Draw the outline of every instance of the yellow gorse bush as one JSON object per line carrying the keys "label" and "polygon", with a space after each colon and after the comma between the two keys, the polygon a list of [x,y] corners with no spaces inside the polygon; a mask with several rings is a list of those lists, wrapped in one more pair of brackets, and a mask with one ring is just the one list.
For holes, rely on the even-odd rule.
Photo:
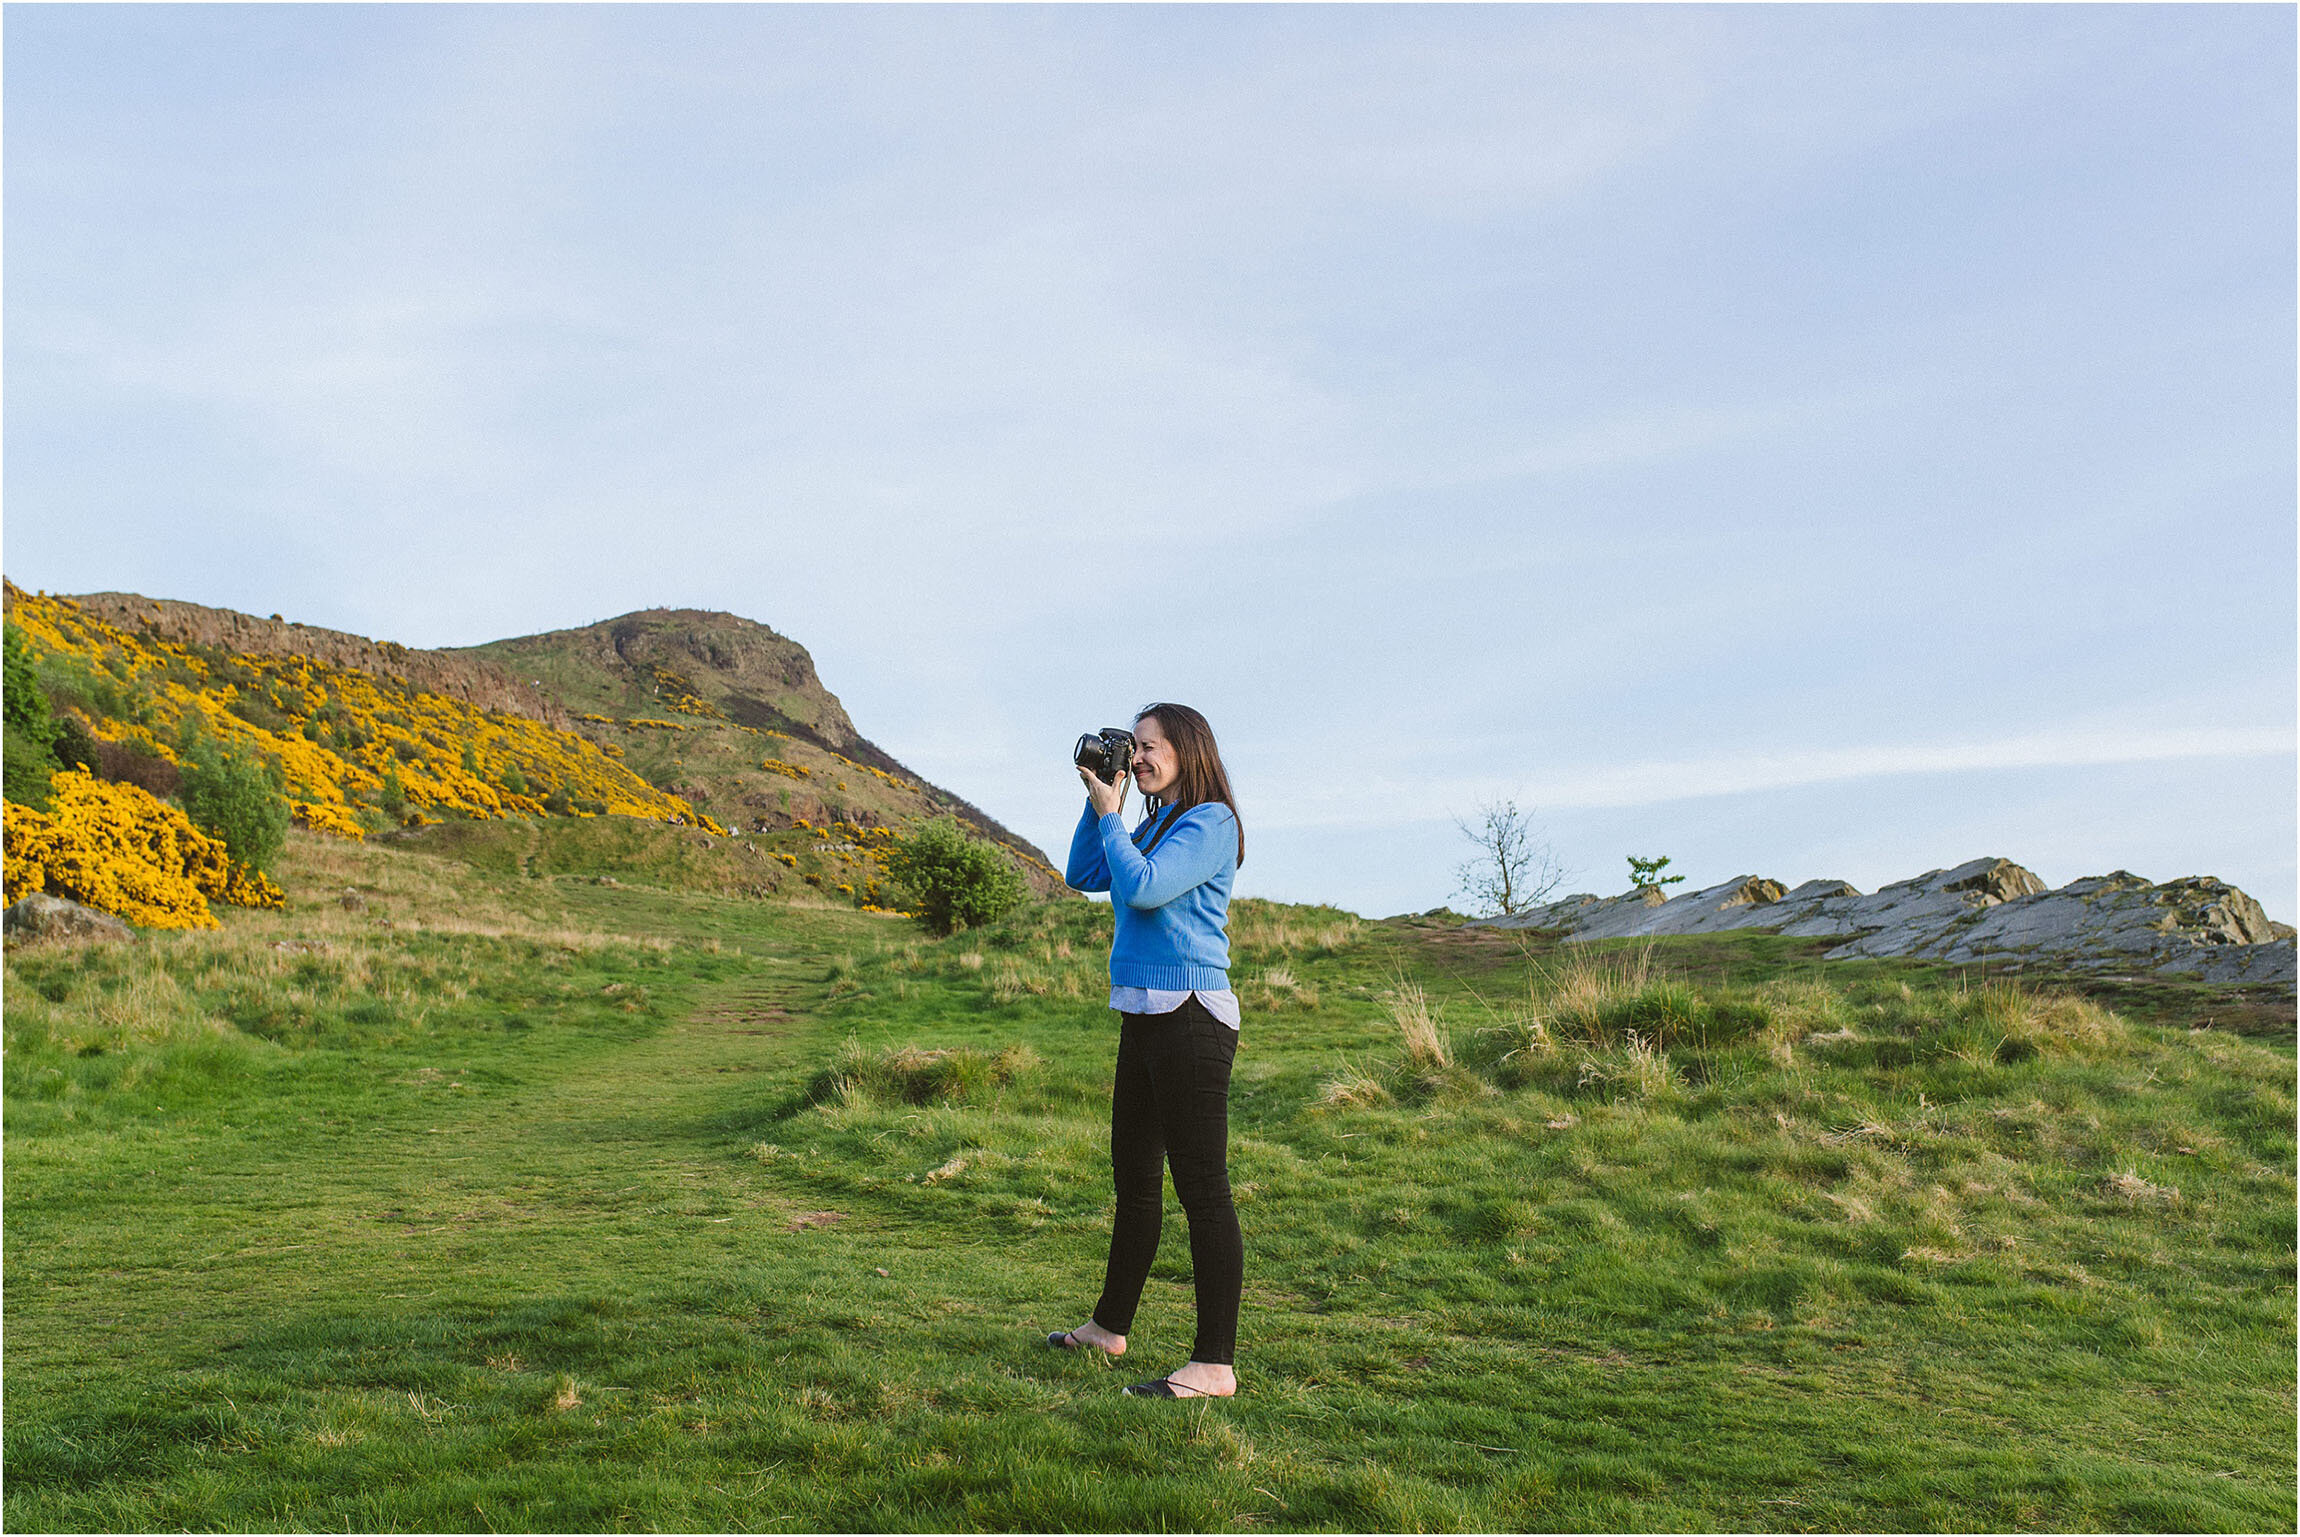
{"label": "yellow gorse bush", "polygon": [[364,840],[365,830],[347,807],[343,805],[290,800],[290,811],[297,822],[310,829],[354,840]]}
{"label": "yellow gorse bush", "polygon": [[827,754],[838,762],[856,770],[873,775],[888,785],[898,789],[915,789],[919,787],[895,775],[871,765],[863,764],[832,751]]}
{"label": "yellow gorse bush", "polygon": [[163,928],[209,928],[217,922],[206,904],[209,897],[240,906],[280,908],[285,894],[262,873],[230,861],[224,843],[199,832],[182,813],[136,786],[99,780],[77,768],[52,775],[53,806],[46,815],[12,803],[4,804],[5,900],[10,903],[36,891],[69,898],[143,926]]}
{"label": "yellow gorse bush", "polygon": [[681,675],[655,664],[651,669],[657,697],[664,699],[675,709],[684,713],[722,721],[727,719],[719,709],[699,696],[692,682]]}
{"label": "yellow gorse bush", "polygon": [[[309,829],[355,838],[361,836],[360,808],[377,802],[387,771],[396,773],[410,820],[545,814],[552,789],[615,814],[724,830],[682,798],[658,790],[589,740],[529,718],[485,709],[384,677],[303,657],[246,654],[189,646],[111,625],[62,598],[28,593],[9,585],[8,614],[37,648],[72,659],[107,688],[116,685],[132,695],[134,709],[94,721],[95,735],[173,762],[188,722],[226,746],[241,745],[280,767],[292,812]],[[506,775],[529,787],[519,793],[504,787]]]}

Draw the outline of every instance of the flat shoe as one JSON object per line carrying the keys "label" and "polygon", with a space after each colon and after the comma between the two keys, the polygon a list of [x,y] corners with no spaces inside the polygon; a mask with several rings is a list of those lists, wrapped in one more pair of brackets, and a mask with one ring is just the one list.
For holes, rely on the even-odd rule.
{"label": "flat shoe", "polygon": [[1155,1379],[1128,1385],[1122,1390],[1125,1395],[1152,1398],[1189,1398],[1223,1396],[1210,1394],[1174,1382],[1170,1379]]}
{"label": "flat shoe", "polygon": [[1047,1335],[1047,1345],[1052,1348],[1068,1350],[1083,1350],[1095,1348],[1076,1342],[1070,1331],[1057,1331]]}

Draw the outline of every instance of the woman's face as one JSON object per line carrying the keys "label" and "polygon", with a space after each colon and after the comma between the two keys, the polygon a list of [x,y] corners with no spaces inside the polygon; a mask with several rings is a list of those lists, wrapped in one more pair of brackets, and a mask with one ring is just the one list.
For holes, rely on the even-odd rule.
{"label": "woman's face", "polygon": [[1132,729],[1137,744],[1131,766],[1137,787],[1145,796],[1162,796],[1178,781],[1178,765],[1174,749],[1165,737],[1160,722],[1154,717],[1144,717],[1135,722]]}

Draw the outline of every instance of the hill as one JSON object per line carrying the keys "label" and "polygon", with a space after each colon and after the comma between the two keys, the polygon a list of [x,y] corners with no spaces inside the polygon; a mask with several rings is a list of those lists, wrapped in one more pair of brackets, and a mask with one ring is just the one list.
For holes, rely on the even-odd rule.
{"label": "hill", "polygon": [[956,794],[926,782],[859,732],[836,696],[822,685],[807,649],[763,624],[722,612],[656,609],[631,613],[590,626],[517,638],[437,655],[480,662],[515,678],[568,713],[572,728],[612,749],[646,779],[732,827],[765,832],[797,826],[878,828],[918,815],[951,814],[1015,854],[1036,891],[1056,895],[1063,886],[1044,853]]}
{"label": "hill", "polygon": [[[493,847],[503,841],[438,831],[468,822],[633,819],[723,838],[729,827],[766,836],[649,865],[682,871],[690,884],[763,896],[801,888],[862,907],[877,901],[883,856],[905,818],[950,812],[1010,849],[1037,892],[1062,889],[1044,855],[961,798],[921,780],[859,733],[798,643],[736,616],[687,611],[634,614],[602,625],[460,650],[427,651],[284,621],[121,592],[70,598],[30,593],[5,584],[7,620],[27,641],[41,686],[93,738],[98,775],[166,795],[199,739],[246,751],[267,766],[301,826],[345,837],[413,837],[455,848]],[[678,848],[677,840],[631,834],[572,840],[540,833],[539,849]]]}

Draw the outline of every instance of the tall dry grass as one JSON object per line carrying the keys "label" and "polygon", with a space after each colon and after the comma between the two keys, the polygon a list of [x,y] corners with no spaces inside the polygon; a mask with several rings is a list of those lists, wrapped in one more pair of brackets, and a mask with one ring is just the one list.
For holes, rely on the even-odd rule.
{"label": "tall dry grass", "polygon": [[1380,996],[1391,1024],[1399,1033],[1403,1063],[1412,1071],[1439,1072],[1454,1066],[1449,1036],[1420,982],[1402,978]]}
{"label": "tall dry grass", "polygon": [[1316,1103],[1321,1107],[1331,1109],[1361,1109],[1388,1105],[1394,1102],[1394,1095],[1379,1076],[1345,1060],[1337,1073],[1322,1084]]}
{"label": "tall dry grass", "polygon": [[1333,909],[1302,909],[1251,898],[1241,898],[1230,904],[1228,932],[1234,962],[1249,957],[1282,960],[1293,958],[1317,959],[1343,950],[1360,938],[1364,921],[1355,915]]}
{"label": "tall dry grass", "polygon": [[1527,990],[1540,1015],[1554,1028],[1594,1037],[1602,1036],[1604,1019],[1621,1001],[1641,995],[1655,979],[1651,944],[1609,953],[1570,947],[1550,962],[1536,962],[1527,968]]}

